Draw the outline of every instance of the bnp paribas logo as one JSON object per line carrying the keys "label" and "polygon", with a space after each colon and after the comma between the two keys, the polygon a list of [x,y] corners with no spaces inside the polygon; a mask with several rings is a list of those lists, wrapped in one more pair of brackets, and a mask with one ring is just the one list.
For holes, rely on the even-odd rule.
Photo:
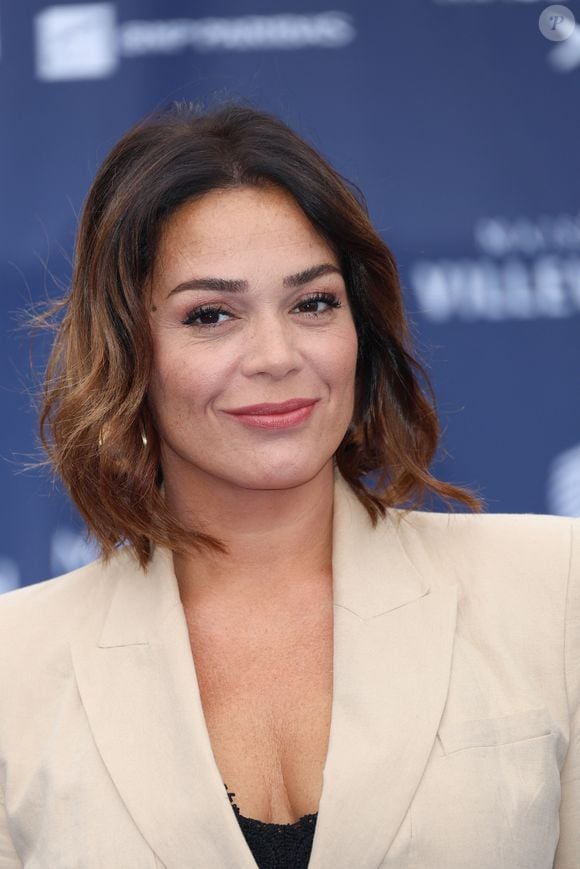
{"label": "bnp paribas logo", "polygon": [[202,53],[283,50],[332,50],[346,48],[357,36],[351,14],[334,10],[310,12],[276,12],[272,14],[237,14],[219,17],[215,15],[192,19],[139,20],[117,21],[113,2],[48,6],[35,16],[36,74],[40,80],[48,82],[107,78],[116,71],[121,60],[154,55],[168,56],[190,51]]}
{"label": "bnp paribas logo", "polygon": [[109,76],[115,69],[118,63],[118,40],[114,5],[110,3],[91,3],[74,5],[57,5],[46,8],[35,17],[36,71],[38,78],[45,81],[61,81],[75,79],[99,79]]}

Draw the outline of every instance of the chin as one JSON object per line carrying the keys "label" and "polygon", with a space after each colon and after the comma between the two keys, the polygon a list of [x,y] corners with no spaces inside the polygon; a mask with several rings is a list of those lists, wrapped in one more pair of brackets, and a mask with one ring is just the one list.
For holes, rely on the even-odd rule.
{"label": "chin", "polygon": [[253,468],[251,473],[240,473],[235,481],[239,487],[258,490],[285,489],[294,488],[308,483],[321,472],[327,462],[321,464],[288,467],[261,467],[257,466]]}

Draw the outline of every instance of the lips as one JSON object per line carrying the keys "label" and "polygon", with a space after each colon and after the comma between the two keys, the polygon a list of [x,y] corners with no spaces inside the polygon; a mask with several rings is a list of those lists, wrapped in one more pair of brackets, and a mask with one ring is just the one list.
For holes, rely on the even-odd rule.
{"label": "lips", "polygon": [[226,412],[236,415],[247,414],[256,415],[263,415],[282,414],[291,412],[300,408],[309,406],[315,403],[319,399],[300,398],[296,398],[280,403],[264,403],[236,408]]}

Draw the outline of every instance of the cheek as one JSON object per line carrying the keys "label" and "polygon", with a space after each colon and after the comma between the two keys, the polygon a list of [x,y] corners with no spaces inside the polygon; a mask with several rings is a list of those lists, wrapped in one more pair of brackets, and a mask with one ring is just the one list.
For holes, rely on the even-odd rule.
{"label": "cheek", "polygon": [[150,401],[159,416],[186,416],[210,402],[213,396],[220,392],[227,381],[227,367],[220,363],[215,352],[209,362],[201,353],[194,353],[190,346],[183,351],[176,350],[156,353],[149,391]]}
{"label": "cheek", "polygon": [[159,420],[172,414],[191,388],[190,367],[186,356],[175,349],[158,342],[154,349],[153,368],[148,392],[150,404]]}
{"label": "cheek", "polygon": [[334,384],[346,387],[354,383],[358,348],[357,335],[353,323],[352,327],[347,327],[339,333],[334,335],[331,340],[322,347],[323,352],[319,353],[320,370],[324,371],[328,380]]}

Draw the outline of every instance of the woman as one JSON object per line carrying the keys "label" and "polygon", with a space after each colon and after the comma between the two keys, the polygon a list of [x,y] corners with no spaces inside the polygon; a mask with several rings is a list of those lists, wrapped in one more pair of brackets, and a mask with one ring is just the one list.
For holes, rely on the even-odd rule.
{"label": "woman", "polygon": [[92,185],[81,221],[71,291],[49,363],[41,428],[50,458],[102,549],[102,559],[70,574],[6,594],[0,600],[0,866],[46,869],[310,866],[314,869],[465,869],[572,869],[580,864],[580,588],[577,522],[555,518],[424,512],[416,509],[430,494],[477,509],[478,499],[428,473],[439,435],[436,417],[410,352],[396,264],[368,218],[363,202],[321,156],[277,119],[248,107],[229,105],[206,112],[182,105],[136,126],[113,148]]}

